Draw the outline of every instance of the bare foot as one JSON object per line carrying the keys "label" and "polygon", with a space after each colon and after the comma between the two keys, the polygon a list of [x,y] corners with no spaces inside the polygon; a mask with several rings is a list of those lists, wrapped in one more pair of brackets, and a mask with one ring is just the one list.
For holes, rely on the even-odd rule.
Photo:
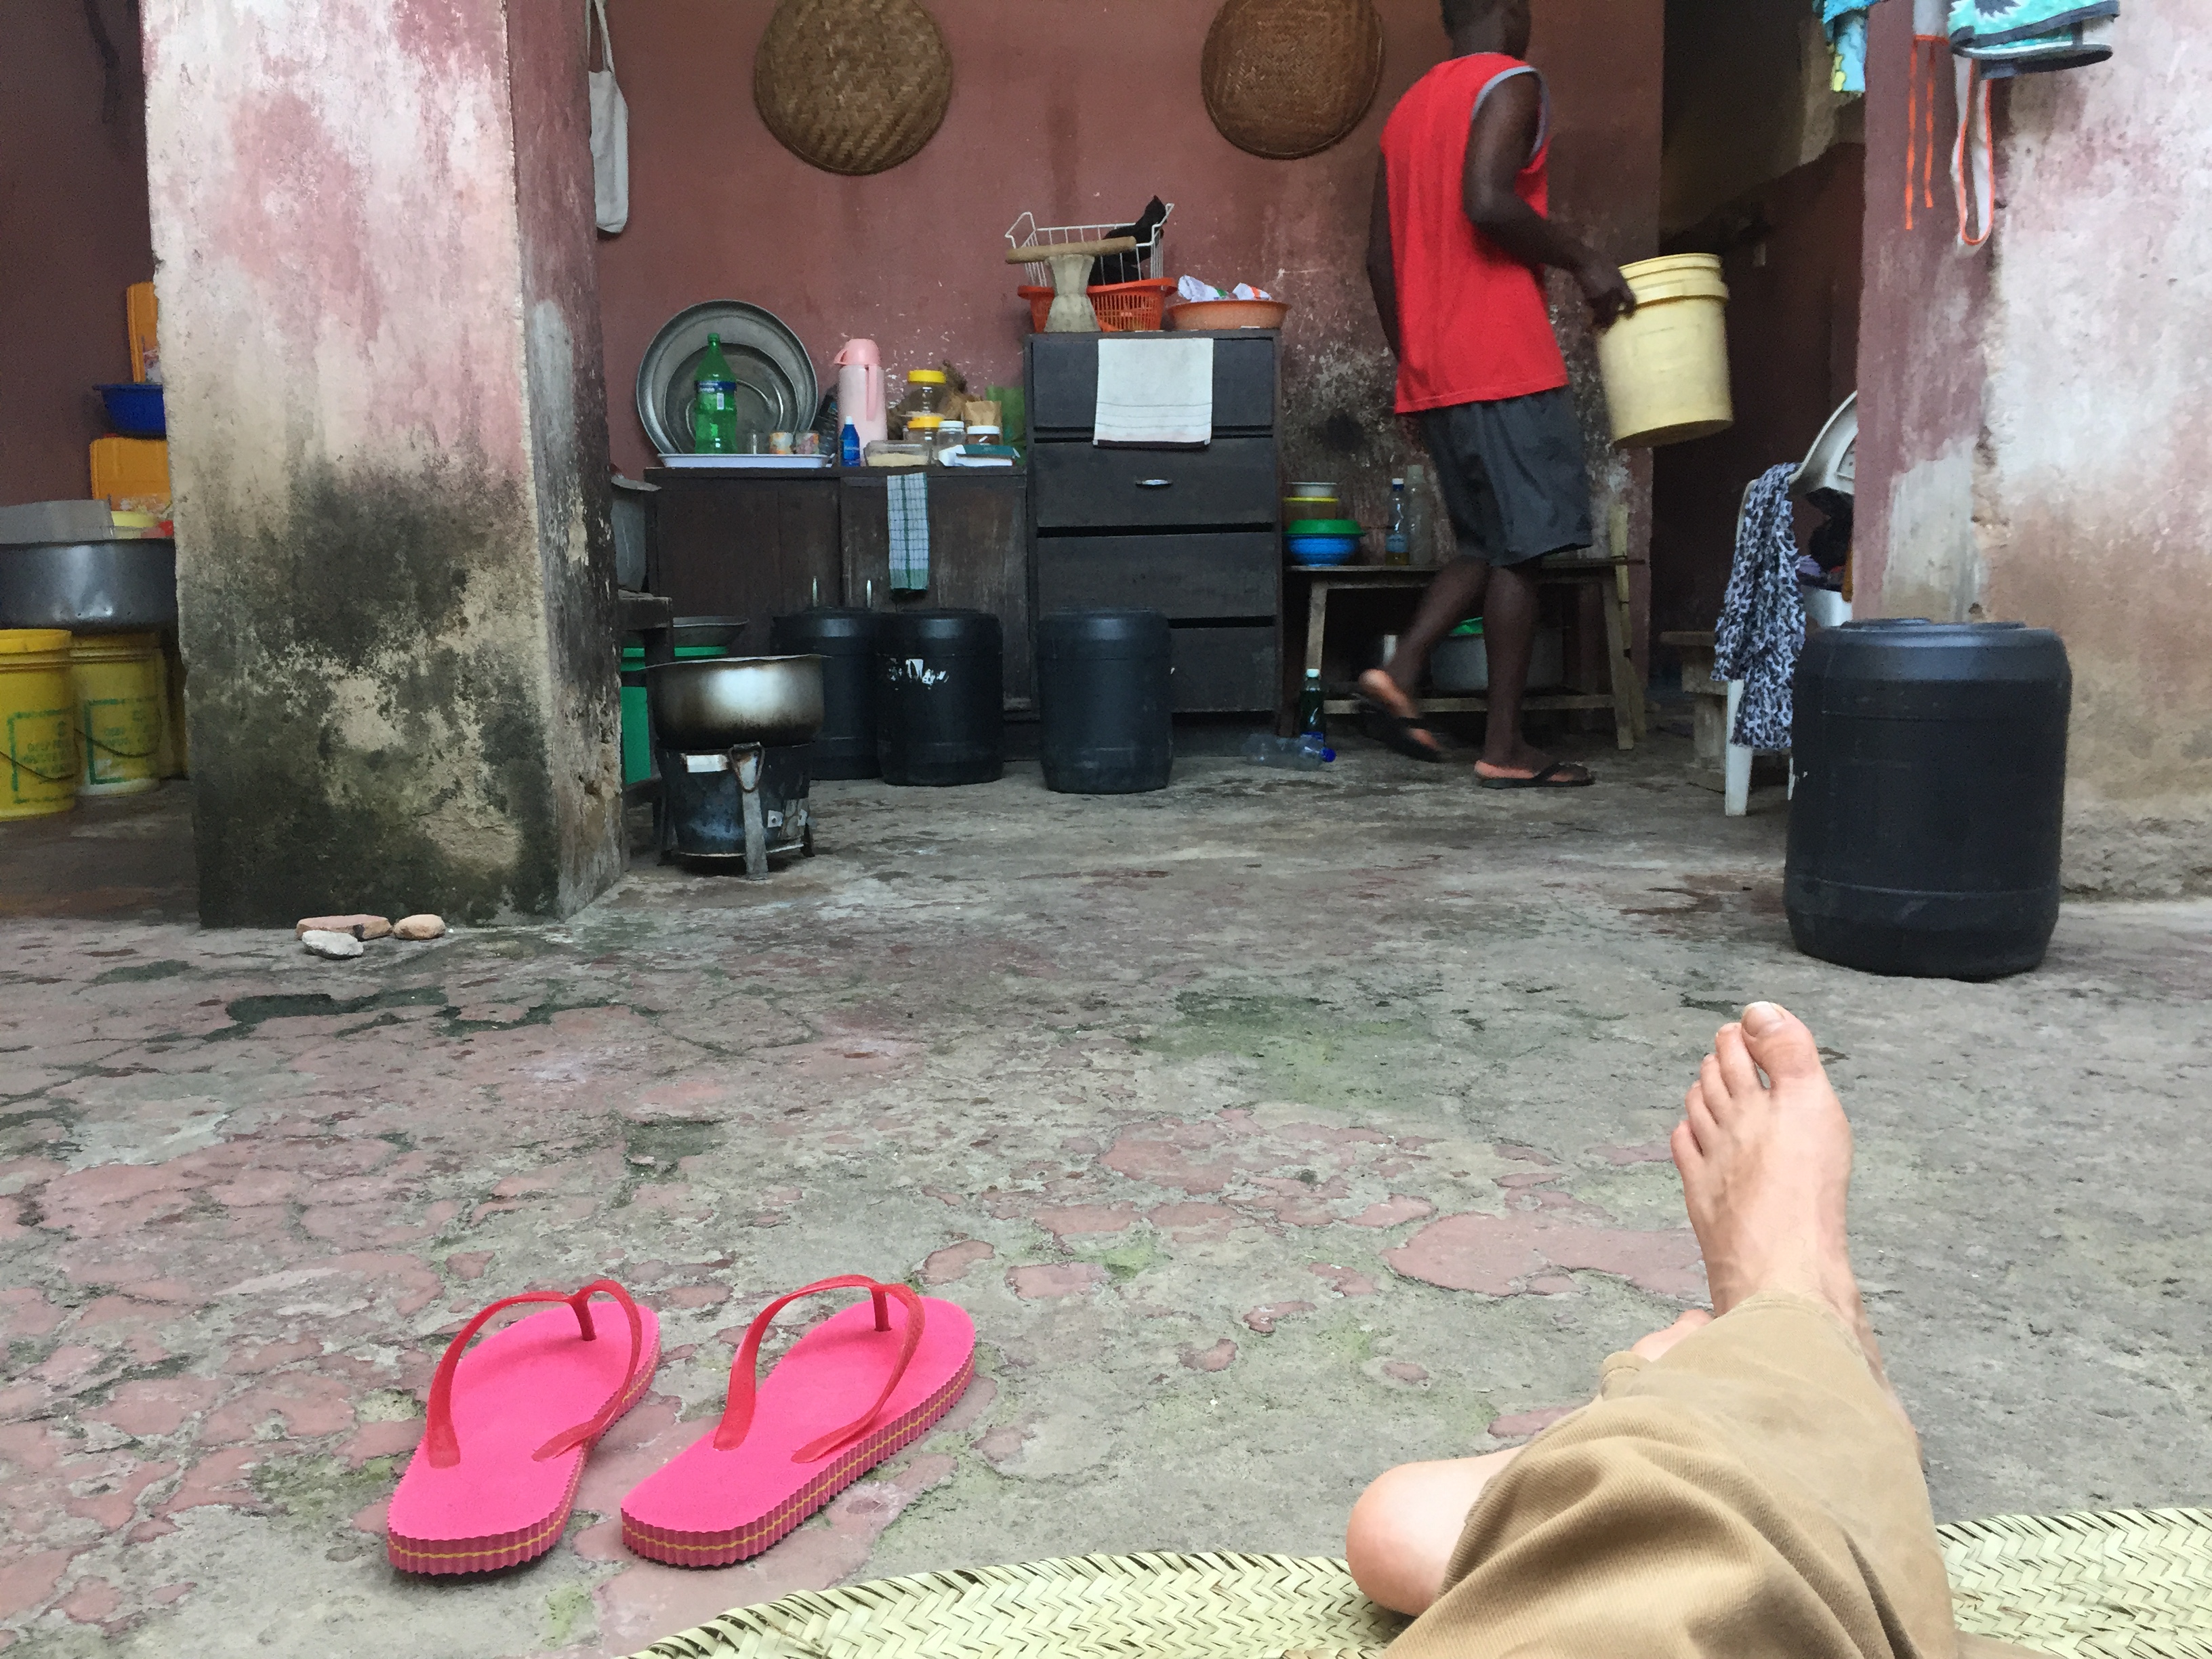
{"label": "bare foot", "polygon": [[1405,734],[1407,740],[1434,756],[1442,756],[1443,749],[1431,731],[1418,723],[1419,713],[1409,695],[1383,667],[1366,670],[1357,680],[1357,690],[1367,700],[1398,719],[1416,723],[1409,726]]}
{"label": "bare foot", "polygon": [[1685,1099],[1686,1116],[1670,1139],[1693,1229],[1703,1250],[1714,1310],[1722,1315],[1762,1290],[1789,1291],[1825,1301],[1856,1332],[1878,1376],[1880,1358],[1847,1255],[1846,1203],[1852,1164],[1852,1132],[1825,1073],[1813,1036],[1802,1022],[1776,1005],[1761,1002],[1746,1007],[1742,1022],[1722,1027]]}
{"label": "bare foot", "polygon": [[1413,719],[1417,717],[1418,712],[1409,695],[1384,668],[1377,667],[1363,672],[1357,682],[1358,689],[1364,696],[1400,718]]}

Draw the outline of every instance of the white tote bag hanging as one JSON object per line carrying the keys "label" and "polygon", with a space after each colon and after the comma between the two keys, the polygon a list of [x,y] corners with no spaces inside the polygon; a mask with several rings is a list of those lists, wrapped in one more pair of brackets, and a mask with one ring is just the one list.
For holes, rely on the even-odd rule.
{"label": "white tote bag hanging", "polygon": [[[590,113],[590,149],[593,167],[596,220],[599,230],[613,234],[624,229],[629,216],[627,104],[617,84],[604,0],[588,0],[586,57]],[[589,70],[594,22],[604,69]]]}

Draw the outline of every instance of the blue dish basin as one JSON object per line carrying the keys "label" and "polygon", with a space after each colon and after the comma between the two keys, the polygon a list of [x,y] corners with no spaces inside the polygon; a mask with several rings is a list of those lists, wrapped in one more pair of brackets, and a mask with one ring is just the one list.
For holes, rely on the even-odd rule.
{"label": "blue dish basin", "polygon": [[1360,549],[1361,537],[1348,535],[1286,536],[1285,547],[1293,562],[1310,566],[1335,566],[1349,562]]}
{"label": "blue dish basin", "polygon": [[134,437],[159,438],[167,436],[163,387],[159,383],[103,384],[97,388],[103,398],[109,422],[118,434]]}

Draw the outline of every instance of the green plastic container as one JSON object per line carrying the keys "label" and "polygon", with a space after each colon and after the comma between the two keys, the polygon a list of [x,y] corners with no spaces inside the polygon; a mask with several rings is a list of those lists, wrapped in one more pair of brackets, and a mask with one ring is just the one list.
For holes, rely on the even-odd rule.
{"label": "green plastic container", "polygon": [[1362,526],[1354,520],[1302,520],[1288,522],[1285,534],[1294,536],[1358,536],[1364,533]]}
{"label": "green plastic container", "polygon": [[[623,783],[625,787],[654,776],[652,759],[650,722],[645,678],[645,655],[643,645],[626,645],[621,652],[621,718]],[[676,654],[679,660],[719,658],[729,654],[726,646],[678,646]]]}

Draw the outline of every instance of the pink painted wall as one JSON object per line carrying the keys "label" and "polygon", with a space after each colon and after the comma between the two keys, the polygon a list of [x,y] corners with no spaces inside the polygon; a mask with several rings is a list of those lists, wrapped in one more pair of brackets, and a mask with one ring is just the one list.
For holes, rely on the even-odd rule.
{"label": "pink painted wall", "polygon": [[[1391,469],[1419,456],[1388,412],[1389,366],[1363,273],[1365,232],[1377,137],[1395,99],[1444,52],[1437,0],[1379,0],[1388,33],[1383,83],[1369,116],[1350,138],[1322,155],[1295,162],[1269,161],[1235,149],[1209,123],[1197,83],[1200,47],[1216,7],[1146,0],[928,0],[956,64],[954,93],[945,124],[919,156],[888,173],[852,180],[815,171],[783,149],[761,124],[750,95],[753,55],[772,7],[716,0],[609,0],[617,68],[630,106],[632,214],[628,229],[599,246],[613,457],[633,475],[649,460],[634,409],[635,369],[653,332],[677,309],[706,298],[748,298],[779,313],[806,340],[820,374],[846,337],[878,338],[890,365],[918,368],[950,356],[976,384],[1017,380],[1026,323],[1002,233],[1025,210],[1046,223],[1126,222],[1155,193],[1176,205],[1167,231],[1170,273],[1255,281],[1291,301],[1285,380],[1286,461],[1369,492],[1368,516],[1379,510]],[[1550,76],[1558,109],[1554,207],[1625,260],[1656,249],[1662,42],[1661,0],[1546,0],[1532,54]],[[1608,460],[1605,488],[1633,493],[1635,472]]]}
{"label": "pink painted wall", "polygon": [[46,0],[5,9],[5,52],[0,52],[0,504],[88,495],[88,443],[107,430],[94,386],[131,378],[124,319],[124,289],[154,275],[146,182],[143,89],[134,9],[123,0],[97,0],[120,64],[115,119],[102,119],[103,70],[82,4]]}
{"label": "pink painted wall", "polygon": [[[2212,892],[2212,493],[2203,483],[2212,397],[2212,239],[2200,209],[2203,179],[2212,176],[2212,139],[2188,65],[2212,48],[2212,14],[2199,7],[2130,5],[2115,29],[2116,58],[2106,66],[2029,79],[1996,94],[1999,216],[1994,240],[1978,254],[1958,248],[1940,154],[1932,213],[1918,198],[1913,228],[1904,226],[1909,18],[1900,0],[1889,0],[1875,14],[1867,202],[1868,280],[1860,372],[1865,414],[1859,456],[1861,612],[2017,621],[2056,629],[2066,641],[2075,678],[2069,776],[2067,880],[2077,888],[2111,893]],[[1947,56],[1936,131],[1952,131]]]}

